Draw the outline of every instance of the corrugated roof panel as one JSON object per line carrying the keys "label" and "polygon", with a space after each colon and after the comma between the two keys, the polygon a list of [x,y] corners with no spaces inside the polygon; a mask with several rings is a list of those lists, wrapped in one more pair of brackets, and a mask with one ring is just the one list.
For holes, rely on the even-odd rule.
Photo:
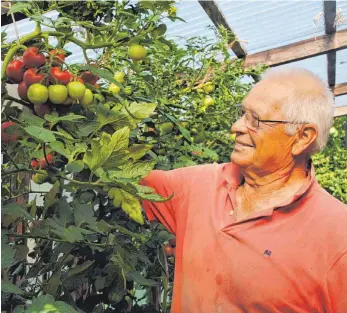
{"label": "corrugated roof panel", "polygon": [[[184,0],[176,3],[177,10],[177,16],[185,20],[187,22],[178,21],[172,22],[168,19],[164,20],[167,24],[168,28],[167,34],[168,38],[172,39],[180,45],[184,46],[185,40],[189,38],[198,36],[202,36],[206,37],[209,43],[216,43],[216,35],[214,31],[210,26],[215,27],[213,23],[206,13],[197,0]],[[236,57],[232,50],[230,50],[230,54],[232,57]]]}
{"label": "corrugated roof panel", "polygon": [[185,20],[186,23],[178,20],[172,23],[169,19],[164,20],[167,24],[168,28],[167,34],[169,38],[175,40],[176,42],[180,42],[180,38],[188,39],[188,38],[196,36],[205,36],[208,40],[215,41],[216,37],[214,31],[207,27],[213,24],[203,9],[200,5],[197,0],[193,0],[189,1],[185,0],[186,1],[181,1],[176,4],[177,10],[177,16]]}
{"label": "corrugated roof panel", "polygon": [[336,52],[336,84],[345,83],[347,83],[347,49],[345,49]]}
{"label": "corrugated roof panel", "polygon": [[336,22],[337,30],[347,29],[347,1],[342,1],[338,0],[337,2],[336,0],[337,17]]}
{"label": "corrugated roof panel", "polygon": [[335,97],[335,106],[347,106],[347,95],[343,95],[341,96]]}
{"label": "corrugated roof panel", "polygon": [[314,24],[315,18],[318,19],[319,14],[323,12],[323,1],[227,1],[223,0],[218,3],[231,26],[240,39],[248,41],[245,47],[249,53],[254,53],[270,49],[324,34],[324,16],[322,16],[319,23]]}
{"label": "corrugated roof panel", "polygon": [[283,65],[278,66],[281,67],[297,67],[304,68],[311,71],[325,81],[327,81],[327,59],[326,55],[321,55],[319,56],[318,56],[303,60]]}

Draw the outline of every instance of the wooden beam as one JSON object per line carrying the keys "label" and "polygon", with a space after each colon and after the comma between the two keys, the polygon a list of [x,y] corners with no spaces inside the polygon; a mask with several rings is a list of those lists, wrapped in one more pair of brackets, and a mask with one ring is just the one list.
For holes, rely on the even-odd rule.
{"label": "wooden beam", "polygon": [[336,15],[336,1],[324,1],[324,13],[325,29],[325,33],[328,35],[332,34],[336,32],[336,27],[335,23]]}
{"label": "wooden beam", "polygon": [[338,96],[347,94],[347,83],[341,83],[343,84],[339,84],[335,85],[332,89],[333,89],[334,96]]}
{"label": "wooden beam", "polygon": [[261,52],[247,56],[244,63],[244,67],[251,67],[261,63],[270,66],[276,66],[293,62],[324,54],[331,51],[336,51],[347,48],[347,30],[343,30],[331,35],[324,35],[316,38],[312,38],[277,48]]}
{"label": "wooden beam", "polygon": [[[325,28],[325,32],[328,36],[329,35],[336,33],[336,27],[335,23],[336,15],[336,1],[324,1],[324,14]],[[336,51],[332,51],[334,52],[329,52],[327,55],[327,72],[328,82],[329,86],[334,86],[336,82]]]}
{"label": "wooden beam", "polygon": [[[217,28],[221,25],[223,26],[233,34],[235,34],[232,30],[224,15],[217,4],[216,1],[212,0],[207,1],[205,0],[200,0],[198,1],[207,14],[210,18],[211,20]],[[247,54],[246,50],[244,49],[238,41],[234,41],[234,37],[229,43],[233,42],[233,45],[230,47],[238,58],[244,58]]]}
{"label": "wooden beam", "polygon": [[335,108],[334,111],[334,117],[337,117],[347,115],[347,105],[343,105],[345,106],[340,106]]}

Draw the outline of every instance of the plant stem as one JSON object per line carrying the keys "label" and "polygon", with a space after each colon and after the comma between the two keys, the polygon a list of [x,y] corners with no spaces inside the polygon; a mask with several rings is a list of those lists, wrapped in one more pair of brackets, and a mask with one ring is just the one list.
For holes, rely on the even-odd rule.
{"label": "plant stem", "polygon": [[18,50],[23,49],[25,50],[27,47],[23,45],[17,45],[13,47],[8,51],[6,56],[3,62],[2,66],[1,75],[1,80],[4,76],[5,77],[7,67],[9,63],[13,58],[15,54]]}
{"label": "plant stem", "polygon": [[[29,235],[24,234],[8,233],[6,233],[6,235],[15,237],[20,238],[40,239],[58,242],[65,243],[71,243],[70,241],[54,238],[42,236],[34,235],[27,234]],[[103,244],[86,241],[83,242],[79,241],[78,241],[74,243],[76,243],[90,245],[102,247],[106,248],[107,247],[112,247],[115,245],[111,244]]]}
{"label": "plant stem", "polygon": [[7,95],[3,98],[6,100],[12,101],[23,105],[24,106],[25,106],[33,110],[34,106],[30,103],[28,103],[24,101],[13,97],[9,95]]}

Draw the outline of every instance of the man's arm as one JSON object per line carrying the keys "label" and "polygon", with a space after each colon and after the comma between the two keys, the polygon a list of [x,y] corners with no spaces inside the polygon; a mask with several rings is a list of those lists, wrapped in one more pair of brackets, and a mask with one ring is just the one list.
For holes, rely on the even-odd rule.
{"label": "man's arm", "polygon": [[176,211],[180,209],[181,202],[184,192],[183,182],[184,182],[183,176],[184,170],[182,169],[168,171],[154,170],[145,178],[141,182],[141,184],[154,188],[158,194],[164,197],[168,197],[173,194],[172,199],[166,202],[160,203],[156,202],[144,201],[142,203],[147,216],[150,221],[157,220],[163,224],[171,233],[176,233],[177,219]]}

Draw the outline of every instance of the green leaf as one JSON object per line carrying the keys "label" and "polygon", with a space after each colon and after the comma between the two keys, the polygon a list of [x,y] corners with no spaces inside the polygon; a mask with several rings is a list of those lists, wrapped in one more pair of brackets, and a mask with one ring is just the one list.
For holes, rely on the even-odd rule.
{"label": "green leaf", "polygon": [[155,164],[155,161],[145,161],[143,162],[132,163],[128,163],[119,171],[110,171],[108,176],[112,179],[121,178],[141,178],[147,176],[148,174],[153,168]]}
{"label": "green leaf", "polygon": [[25,292],[18,287],[10,282],[3,280],[1,280],[1,291],[4,292],[13,294],[17,294],[21,295]]}
{"label": "green leaf", "polygon": [[8,244],[2,242],[4,241],[2,239],[1,246],[1,268],[5,268],[12,264],[13,260],[14,260],[15,250],[11,248]]}
{"label": "green leaf", "polygon": [[42,127],[45,122],[45,120],[35,115],[29,110],[23,110],[19,118],[19,120],[23,123],[30,125],[34,125],[40,127]]}
{"label": "green leaf", "polygon": [[113,304],[115,304],[122,300],[123,296],[126,294],[125,285],[125,279],[123,275],[121,267],[114,265],[113,264],[114,269],[112,273],[112,281],[108,288],[108,297],[109,301]]}
{"label": "green leaf", "polygon": [[57,207],[57,213],[59,220],[58,220],[60,225],[64,226],[62,227],[66,227],[69,225],[74,222],[73,212],[71,207],[68,202],[64,198],[60,198]]}
{"label": "green leaf", "polygon": [[81,137],[84,137],[88,136],[94,131],[98,128],[99,124],[98,122],[94,121],[88,121],[90,122],[86,122],[77,124],[78,130],[78,132]]}
{"label": "green leaf", "polygon": [[44,197],[44,209],[46,210],[51,206],[57,202],[59,200],[57,196],[59,192],[60,182],[58,181],[56,181],[50,190]]}
{"label": "green leaf", "polygon": [[131,159],[135,161],[143,157],[152,147],[152,145],[144,144],[135,144],[130,147],[129,148],[129,159]]}
{"label": "green leaf", "polygon": [[86,223],[87,224],[93,226],[94,226],[96,221],[96,217],[94,217],[94,213],[93,206],[92,204],[77,204],[74,210],[74,214],[76,225],[79,227]]}
{"label": "green leaf", "polygon": [[14,13],[23,12],[21,13],[26,13],[26,12],[30,7],[31,9],[32,4],[29,2],[30,3],[23,2],[25,3],[21,2],[20,3],[16,3],[12,4],[11,8],[10,9],[7,13],[7,15],[9,15]]}
{"label": "green leaf", "polygon": [[80,273],[85,271],[96,261],[87,261],[82,264],[78,265],[77,267],[73,268],[70,269],[67,274],[67,278],[74,276],[75,276]]}
{"label": "green leaf", "polygon": [[41,313],[45,312],[50,313],[76,313],[78,312],[72,308],[74,307],[72,307],[66,303],[61,301],[55,301],[53,296],[49,295],[41,295],[37,298],[33,298],[32,302],[27,308],[24,313],[32,313],[36,312]]}
{"label": "green leaf", "polygon": [[51,127],[58,123],[62,121],[73,121],[81,119],[85,119],[85,117],[80,115],[76,115],[72,113],[69,114],[64,116],[57,116],[45,114],[44,118],[51,123]]}
{"label": "green leaf", "polygon": [[94,138],[91,143],[91,151],[86,152],[83,160],[89,167],[93,171],[107,162],[112,153],[116,152],[120,150],[128,148],[129,137],[130,131],[128,126],[117,131],[111,136],[103,131],[100,140]]}
{"label": "green leaf", "polygon": [[127,108],[127,110],[131,117],[137,120],[141,120],[149,117],[154,111],[157,106],[157,104],[153,103],[149,103],[141,102],[143,103],[136,102],[132,102]]}
{"label": "green leaf", "polygon": [[77,154],[85,152],[87,149],[87,145],[84,143],[75,143],[65,142],[65,147],[63,143],[59,141],[55,141],[50,144],[51,149],[68,158],[69,162],[72,162]]}
{"label": "green leaf", "polygon": [[191,142],[191,137],[190,133],[186,128],[182,127],[180,123],[176,118],[169,114],[161,110],[160,111],[165,117],[176,125],[185,139],[189,142]]}
{"label": "green leaf", "polygon": [[63,229],[63,235],[61,238],[68,241],[72,243],[82,241],[84,241],[84,235],[87,235],[94,234],[94,232],[78,227],[72,226],[67,227],[69,228]]}
{"label": "green leaf", "polygon": [[137,283],[138,284],[145,286],[160,286],[160,284],[151,279],[148,279],[143,276],[140,272],[134,272],[130,273],[126,273],[126,276],[127,280],[133,281]]}
{"label": "green leaf", "polygon": [[45,285],[44,289],[45,293],[49,294],[53,296],[56,296],[57,291],[59,287],[61,280],[61,273],[59,268],[48,281],[47,285]]}
{"label": "green leaf", "polygon": [[53,132],[44,128],[36,126],[29,126],[24,128],[24,130],[30,135],[36,139],[40,141],[47,142],[52,142],[56,140],[56,139]]}
{"label": "green leaf", "polygon": [[3,214],[18,218],[23,218],[29,220],[34,220],[32,216],[26,210],[23,206],[17,203],[10,203],[3,206],[2,211]]}
{"label": "green leaf", "polygon": [[66,170],[71,173],[77,173],[81,172],[84,168],[84,162],[81,160],[77,160],[72,162],[66,166]]}

